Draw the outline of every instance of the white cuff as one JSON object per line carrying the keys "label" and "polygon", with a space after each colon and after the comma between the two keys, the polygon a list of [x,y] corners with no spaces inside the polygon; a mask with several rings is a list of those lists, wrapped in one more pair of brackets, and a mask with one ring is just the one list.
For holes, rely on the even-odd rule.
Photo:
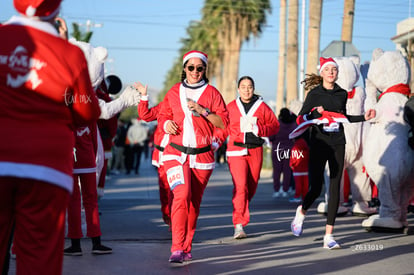
{"label": "white cuff", "polygon": [[141,95],[140,99],[143,101],[148,101],[149,96],[147,95]]}
{"label": "white cuff", "polygon": [[163,128],[164,132],[168,134],[167,129],[167,124],[172,120],[168,120],[164,123]]}

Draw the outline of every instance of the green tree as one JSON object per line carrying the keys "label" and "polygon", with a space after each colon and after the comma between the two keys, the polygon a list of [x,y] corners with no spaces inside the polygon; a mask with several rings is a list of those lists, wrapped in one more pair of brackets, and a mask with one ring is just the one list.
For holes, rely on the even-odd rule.
{"label": "green tree", "polygon": [[212,31],[216,36],[217,41],[220,46],[217,52],[222,54],[221,62],[222,66],[215,66],[216,74],[221,74],[223,84],[217,83],[217,87],[221,91],[226,102],[233,100],[236,94],[240,54],[242,43],[249,40],[251,36],[257,37],[261,34],[263,26],[266,22],[266,13],[271,11],[271,5],[269,0],[245,0],[241,1],[235,0],[206,0],[203,9],[203,21],[206,25],[216,27]]}
{"label": "green tree", "polygon": [[73,31],[70,35],[78,41],[81,41],[89,43],[90,40],[92,36],[93,32],[90,31],[82,32],[78,23],[72,23]]}
{"label": "green tree", "polygon": [[187,52],[191,50],[197,50],[202,51],[208,54],[209,64],[209,68],[207,72],[207,78],[212,79],[215,74],[214,70],[217,57],[214,56],[217,51],[217,43],[214,37],[214,32],[201,21],[192,21],[187,29],[187,37],[182,39],[181,40],[182,46],[179,51],[179,57],[178,57],[169,71],[164,82],[163,88],[158,96],[158,101],[162,101],[162,100],[169,89],[175,84],[181,80],[181,76],[183,69],[182,60],[182,56]]}

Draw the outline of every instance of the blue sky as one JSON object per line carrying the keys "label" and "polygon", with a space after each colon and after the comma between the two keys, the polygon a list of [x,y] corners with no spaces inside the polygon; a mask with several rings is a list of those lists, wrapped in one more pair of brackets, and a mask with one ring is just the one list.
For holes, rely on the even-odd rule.
{"label": "blue sky", "polygon": [[[91,27],[94,33],[91,42],[95,46],[102,46],[108,48],[109,56],[106,66],[108,74],[116,74],[121,78],[124,84],[140,81],[149,85],[150,92],[154,93],[163,87],[165,76],[176,58],[181,58],[177,53],[181,45],[180,40],[186,37],[186,28],[192,20],[201,20],[201,11],[204,1],[200,0],[160,0],[156,1],[140,0],[63,0],[61,15],[68,23],[71,32],[71,22],[86,23],[88,19],[93,23],[103,25],[99,27]],[[362,62],[369,60],[373,49],[378,47],[387,50],[396,50],[390,38],[396,35],[396,24],[410,16],[411,10],[410,0],[356,0],[353,43],[360,52]],[[278,56],[279,20],[279,6],[280,1],[272,0],[272,12],[267,19],[267,25],[259,38],[253,38],[244,43],[241,54],[239,76],[250,75],[255,79],[257,92],[262,95],[267,101],[276,99]],[[324,0],[322,15],[321,38],[321,50],[327,47],[332,40],[340,40],[342,22],[343,0]],[[0,22],[5,21],[16,13],[11,0],[1,0],[0,5]],[[298,2],[301,8],[302,0]]]}

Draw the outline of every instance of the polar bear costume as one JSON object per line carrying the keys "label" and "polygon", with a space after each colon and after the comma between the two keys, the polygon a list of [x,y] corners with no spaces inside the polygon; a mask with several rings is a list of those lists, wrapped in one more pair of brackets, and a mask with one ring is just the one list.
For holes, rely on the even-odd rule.
{"label": "polar bear costume", "polygon": [[372,122],[363,145],[363,162],[369,175],[378,188],[380,203],[379,214],[371,216],[362,222],[362,226],[367,230],[380,231],[399,231],[407,226],[407,206],[414,187],[414,154],[408,145],[408,133],[410,128],[403,118],[403,109],[409,94],[410,69],[408,63],[399,51],[384,51],[380,49],[374,49],[366,82],[367,102],[375,102],[378,90],[380,94],[375,105],[376,117]]}

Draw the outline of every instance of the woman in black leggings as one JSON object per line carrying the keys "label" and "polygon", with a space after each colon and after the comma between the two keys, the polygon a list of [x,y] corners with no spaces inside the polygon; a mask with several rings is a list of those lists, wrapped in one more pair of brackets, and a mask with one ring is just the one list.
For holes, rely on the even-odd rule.
{"label": "woman in black leggings", "polygon": [[[303,229],[303,222],[307,211],[319,196],[321,192],[324,181],[324,171],[326,162],[328,162],[330,173],[330,179],[327,221],[323,247],[329,249],[336,249],[341,247],[334,239],[332,234],[339,202],[340,184],[344,164],[345,146],[345,137],[343,125],[340,123],[333,123],[331,124],[318,124],[312,125],[309,129],[309,145],[310,149],[309,160],[309,181],[310,189],[304,199],[303,204],[297,208],[295,219],[292,221],[291,226],[292,233],[296,236],[301,236]],[[352,116],[346,114],[347,92],[340,87],[335,83],[338,75],[338,66],[333,58],[324,58],[320,57],[320,76],[313,74],[308,76],[304,81],[306,90],[311,89],[307,95],[297,120],[298,124],[305,121],[320,118],[325,111],[331,112],[330,115],[340,114],[345,115],[349,122],[360,122],[371,119],[375,116],[375,110],[371,109],[361,116]]]}

